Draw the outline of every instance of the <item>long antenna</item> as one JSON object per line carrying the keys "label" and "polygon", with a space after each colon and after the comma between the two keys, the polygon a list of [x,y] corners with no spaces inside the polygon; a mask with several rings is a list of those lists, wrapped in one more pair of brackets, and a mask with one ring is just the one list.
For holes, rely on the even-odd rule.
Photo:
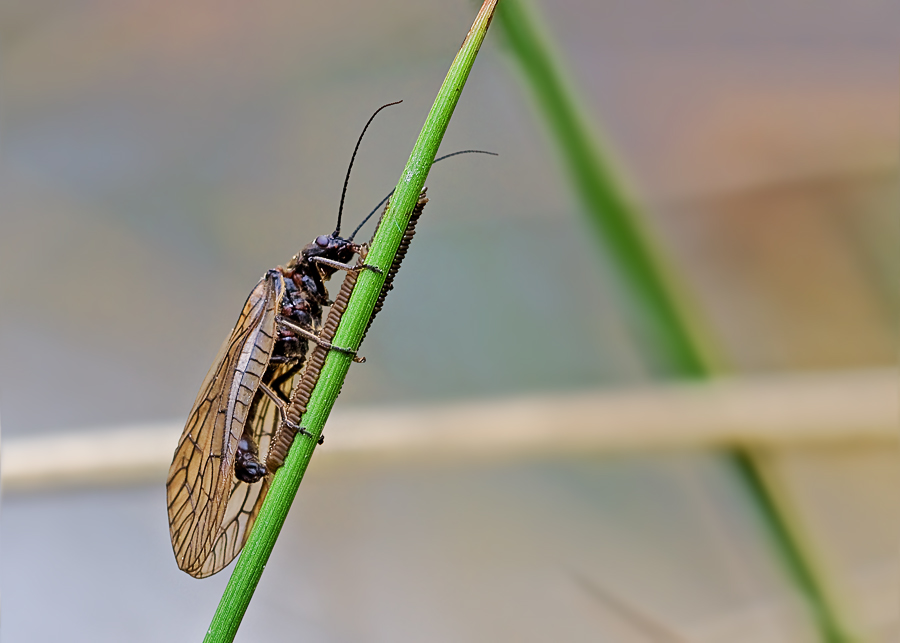
{"label": "long antenna", "polygon": [[340,231],[342,212],[350,175],[357,152],[363,137],[368,127],[378,113],[387,107],[404,102],[401,100],[386,104],[378,108],[372,115],[364,127],[355,146],[347,172],[344,183],[340,202],[336,229],[331,237],[335,238],[338,237]]}
{"label": "long antenna", "polygon": [[[355,236],[363,226],[384,204],[393,194],[396,188],[395,188],[385,197],[381,201],[363,220],[357,227],[347,240],[352,241]],[[448,154],[435,159],[432,165],[445,159],[462,154],[477,153],[498,156],[497,153],[481,150],[464,150]]]}

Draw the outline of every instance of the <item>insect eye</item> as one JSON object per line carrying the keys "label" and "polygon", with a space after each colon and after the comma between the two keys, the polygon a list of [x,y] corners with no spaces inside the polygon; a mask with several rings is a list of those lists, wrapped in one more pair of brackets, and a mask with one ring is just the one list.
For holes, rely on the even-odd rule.
{"label": "insect eye", "polygon": [[327,235],[321,235],[316,238],[315,243],[319,246],[323,248],[328,247],[330,239]]}

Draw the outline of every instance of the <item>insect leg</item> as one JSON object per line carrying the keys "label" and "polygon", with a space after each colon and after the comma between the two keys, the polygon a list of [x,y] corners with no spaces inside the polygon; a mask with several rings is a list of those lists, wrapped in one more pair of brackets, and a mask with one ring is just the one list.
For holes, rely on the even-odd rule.
{"label": "insect leg", "polygon": [[277,407],[281,415],[281,419],[284,424],[293,430],[308,436],[312,435],[301,426],[289,420],[287,416],[287,410],[288,404],[279,394],[261,381],[258,388],[265,393],[273,402]]}
{"label": "insect leg", "polygon": [[350,272],[357,272],[363,269],[368,269],[378,274],[383,274],[382,270],[376,266],[368,264],[362,263],[353,266],[323,257],[313,257],[309,260],[316,263],[328,265],[332,267]]}
{"label": "insect leg", "polygon": [[365,358],[356,355],[356,351],[349,349],[336,346],[322,339],[315,333],[282,318],[278,317],[276,321],[283,326],[313,341],[324,348],[337,351],[343,353],[353,356],[353,361],[359,363],[365,362]]}
{"label": "insect leg", "polygon": [[262,381],[260,381],[258,386],[260,390],[264,392],[269,397],[279,410],[281,415],[282,421],[293,428],[297,428],[287,417],[286,413],[287,409],[287,402],[281,399],[281,396]]}

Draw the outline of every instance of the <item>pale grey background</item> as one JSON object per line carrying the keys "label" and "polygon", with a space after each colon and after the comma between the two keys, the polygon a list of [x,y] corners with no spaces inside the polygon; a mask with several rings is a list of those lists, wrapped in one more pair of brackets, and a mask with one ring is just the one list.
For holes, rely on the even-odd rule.
{"label": "pale grey background", "polygon": [[[0,215],[0,393],[4,438],[183,417],[218,346],[258,277],[318,234],[331,231],[347,161],[362,123],[382,102],[405,99],[376,119],[360,153],[348,196],[347,221],[355,221],[391,188],[475,9],[468,2],[104,2],[0,2],[0,44],[3,61]],[[547,641],[644,640],[593,591],[600,585],[689,630],[730,610],[750,609],[787,595],[754,521],[720,463],[704,453],[609,458],[588,455],[577,461],[311,468],[238,640],[385,641]],[[648,201],[698,212],[689,204],[766,178],[896,162],[896,8],[892,2],[746,3],[587,2],[563,0],[541,5],[591,114],[601,120],[627,177]],[[367,365],[352,369],[340,405],[626,385],[647,379],[647,369],[616,305],[608,273],[495,31],[490,34],[445,139],[443,151],[474,147],[497,151],[500,158],[464,157],[436,166],[428,182],[431,203],[391,299],[366,342]],[[5,495],[2,510],[3,641],[200,640],[227,578],[195,581],[177,570],[171,557],[161,482],[141,488],[63,490]],[[676,255],[698,279],[705,307],[728,301],[717,328],[740,367],[758,371],[879,365],[894,362],[892,308],[846,324],[869,343],[857,352],[793,357],[768,290],[731,282],[719,240],[691,217],[660,220]],[[820,321],[824,344],[838,345],[829,310],[790,308]],[[789,599],[783,619],[798,641],[809,640],[802,613]],[[722,627],[727,640],[771,634]],[[852,287],[825,280],[839,303]],[[764,254],[745,257],[750,271],[768,260]],[[803,229],[784,233],[793,244],[806,237]]]}

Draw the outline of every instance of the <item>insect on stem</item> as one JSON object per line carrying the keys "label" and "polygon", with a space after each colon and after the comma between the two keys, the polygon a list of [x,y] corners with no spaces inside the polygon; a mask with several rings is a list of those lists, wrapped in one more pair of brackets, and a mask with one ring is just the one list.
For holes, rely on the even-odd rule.
{"label": "insect on stem", "polygon": [[[277,465],[266,468],[258,454],[287,449],[275,435],[284,423],[282,415],[310,353],[327,355],[330,350],[354,353],[334,346],[320,334],[324,307],[333,306],[328,320],[338,319],[349,297],[349,290],[338,306],[331,303],[325,282],[339,270],[349,271],[344,286],[351,290],[360,269],[372,266],[347,264],[357,254],[365,255],[365,247],[339,236],[343,205],[352,166],[364,134],[376,114],[394,102],[379,108],[369,119],[356,143],[343,187],[336,229],[332,235],[321,235],[307,245],[284,266],[269,270],[251,293],[234,328],[211,367],[190,412],[167,476],[167,498],[171,540],[178,567],[199,579],[214,574],[230,563],[239,553],[255,521]],[[274,455],[273,463],[283,462],[283,456]]]}
{"label": "insect on stem", "polygon": [[[351,170],[363,136],[377,113],[395,102],[381,106],[369,119],[356,143],[344,182],[335,233],[316,237],[285,265],[268,271],[250,294],[230,336],[226,340],[202,384],[177,447],[167,479],[167,497],[171,540],[179,568],[200,579],[220,571],[239,554],[251,530],[275,473],[282,464],[297,433],[306,433],[300,422],[330,350],[355,355],[355,350],[333,346],[332,340],[361,270],[382,271],[365,263],[368,246],[339,237],[343,207]],[[428,200],[423,189],[384,281],[365,333],[382,306],[408,248],[418,220]],[[325,283],[338,271],[348,272],[336,299],[331,303]],[[466,150],[441,157],[436,162],[459,154],[492,152]],[[326,321],[322,325],[323,310],[330,306]],[[377,208],[354,230],[355,235]],[[356,265],[348,263],[358,255]]]}

